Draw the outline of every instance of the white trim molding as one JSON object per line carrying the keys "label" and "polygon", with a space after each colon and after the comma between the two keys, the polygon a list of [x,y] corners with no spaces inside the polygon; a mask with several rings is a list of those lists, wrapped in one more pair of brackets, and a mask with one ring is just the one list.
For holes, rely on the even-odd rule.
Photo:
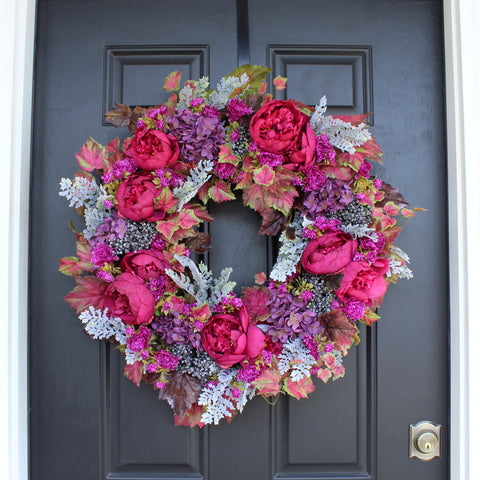
{"label": "white trim molding", "polygon": [[35,27],[35,0],[0,0],[0,43],[3,47],[0,51],[0,63],[2,70],[0,77],[0,111],[4,112],[0,117],[0,128],[3,146],[2,176],[4,180],[0,192],[0,222],[4,227],[4,233],[0,238],[0,255],[2,268],[0,275],[0,314],[1,330],[8,340],[0,351],[0,425],[0,464],[8,480],[28,480],[28,474],[28,315],[27,307],[28,267],[28,226],[32,103]]}
{"label": "white trim molding", "polygon": [[480,38],[478,26],[480,21],[480,3],[476,0],[444,0],[445,59],[449,212],[451,335],[451,480],[472,480],[480,478],[480,458],[479,454],[480,440],[477,433],[480,427],[480,375],[476,372],[480,364],[478,340],[480,333],[480,316],[477,312],[476,300],[480,287],[479,271],[480,267],[480,256],[477,252],[480,245],[480,189],[478,183],[480,168],[479,142],[480,138],[480,55]]}
{"label": "white trim molding", "polygon": [[[449,213],[451,352],[451,480],[475,480],[480,478],[480,437],[476,434],[480,429],[480,374],[476,373],[480,365],[480,315],[476,310],[476,297],[480,291],[480,255],[476,253],[480,248],[480,189],[478,185],[480,176],[480,44],[480,2],[476,0],[443,0],[444,15]],[[0,352],[0,462],[4,476],[9,480],[28,480],[28,351],[27,336],[28,314],[27,306],[28,264],[28,210],[33,71],[35,35],[35,0],[0,0],[0,45],[14,47],[0,49],[0,63],[2,70],[0,77],[0,112],[0,130],[2,134],[2,178],[11,178],[0,187],[0,223],[9,228],[8,234],[0,237],[0,313],[1,331],[8,334],[8,344]]]}

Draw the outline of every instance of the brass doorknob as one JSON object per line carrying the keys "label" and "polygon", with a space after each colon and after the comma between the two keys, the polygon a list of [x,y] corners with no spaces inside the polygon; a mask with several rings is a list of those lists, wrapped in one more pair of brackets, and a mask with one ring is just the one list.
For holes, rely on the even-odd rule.
{"label": "brass doorknob", "polygon": [[440,456],[440,433],[441,425],[436,425],[432,422],[424,421],[410,426],[410,432],[409,453],[410,457],[416,457],[424,461],[433,459],[435,457]]}

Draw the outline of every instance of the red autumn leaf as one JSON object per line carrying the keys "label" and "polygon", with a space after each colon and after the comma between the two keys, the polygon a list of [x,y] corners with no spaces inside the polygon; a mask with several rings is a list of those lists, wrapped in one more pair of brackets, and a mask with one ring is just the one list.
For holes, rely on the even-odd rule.
{"label": "red autumn leaf", "polygon": [[138,387],[139,387],[142,378],[143,364],[141,361],[136,361],[132,364],[126,364],[124,370],[124,375],[130,380]]}
{"label": "red autumn leaf", "polygon": [[402,215],[407,218],[410,218],[414,216],[415,214],[413,210],[405,208],[404,207],[401,211]]}
{"label": "red autumn leaf", "polygon": [[325,384],[329,380],[332,375],[332,373],[330,369],[326,368],[320,368],[317,373],[317,377],[320,378]]}
{"label": "red autumn leaf", "polygon": [[266,274],[263,271],[258,273],[254,275],[255,281],[255,283],[258,285],[263,285],[265,282],[267,278]]}
{"label": "red autumn leaf", "polygon": [[168,187],[164,187],[161,191],[159,195],[155,198],[154,205],[156,209],[160,210],[164,209],[166,213],[174,212],[178,203],[178,198],[176,198]]}
{"label": "red autumn leaf", "polygon": [[183,374],[179,372],[174,372],[169,378],[165,387],[159,390],[159,398],[167,401],[175,413],[177,415],[181,417],[197,401],[203,386],[198,380],[188,374]]}
{"label": "red autumn leaf", "polygon": [[279,371],[266,368],[256,380],[252,382],[255,387],[260,395],[266,396],[277,395],[281,391],[280,383],[281,377]]}
{"label": "red autumn leaf", "polygon": [[95,169],[102,169],[104,161],[107,160],[108,155],[105,147],[104,147],[93,139],[90,136],[86,143],[81,147],[81,152],[76,154],[77,163],[83,170],[88,171],[92,171]]}
{"label": "red autumn leaf", "polygon": [[244,190],[243,195],[243,202],[245,206],[248,206],[254,210],[260,213],[269,208],[269,206],[265,201],[263,191],[260,185],[256,184],[252,184],[252,185]]}
{"label": "red autumn leaf", "polygon": [[178,96],[176,93],[172,93],[169,98],[167,102],[166,101],[165,106],[167,106],[167,110],[166,114],[169,115],[173,114],[174,110],[175,111],[177,103],[178,103]]}
{"label": "red autumn leaf", "polygon": [[370,113],[365,113],[367,114],[351,115],[340,115],[334,116],[332,117],[343,121],[347,123],[351,123],[352,125],[357,126],[361,124],[362,123],[366,123],[367,120],[370,115]]}
{"label": "red autumn leaf", "polygon": [[323,165],[319,168],[325,173],[325,175],[330,178],[335,178],[341,180],[348,181],[352,179],[355,173],[351,168],[347,167],[332,165]]}
{"label": "red autumn leaf", "polygon": [[275,172],[267,165],[262,166],[262,167],[255,169],[254,174],[254,179],[256,183],[265,186],[269,186],[273,184],[275,177]]}
{"label": "red autumn leaf", "polygon": [[303,378],[296,382],[289,378],[284,379],[284,390],[290,395],[294,397],[298,400],[301,398],[306,398],[311,393],[315,390],[315,386],[310,376]]}
{"label": "red autumn leaf", "polygon": [[118,137],[108,143],[106,147],[108,153],[113,153],[117,151],[118,151],[119,145],[119,139]]}
{"label": "red autumn leaf", "polygon": [[180,79],[182,74],[178,71],[172,71],[165,79],[163,89],[167,92],[173,91],[177,91],[179,89],[180,83]]}
{"label": "red autumn leaf", "polygon": [[260,322],[269,316],[269,309],[267,305],[269,298],[269,293],[267,287],[246,287],[242,289],[242,296],[241,296],[244,307],[245,306],[250,317],[254,323]]}
{"label": "red autumn leaf", "polygon": [[265,81],[259,90],[259,93],[257,94],[252,95],[248,95],[245,102],[246,102],[247,106],[251,108],[255,114],[259,109],[260,109],[263,103],[264,98],[263,94],[265,93],[267,85]]}
{"label": "red autumn leaf", "polygon": [[191,238],[186,241],[185,246],[189,249],[194,251],[200,254],[204,254],[211,249],[211,235],[204,232],[198,232],[195,236]]}
{"label": "red autumn leaf", "polygon": [[[136,106],[130,116],[130,120],[128,125],[129,131],[133,133],[135,131],[138,120],[146,113],[146,109],[142,107]],[[123,150],[127,150],[124,147]]]}
{"label": "red autumn leaf", "polygon": [[339,365],[341,366],[335,366],[332,368],[333,376],[333,381],[334,381],[340,378],[344,377],[345,373],[345,369],[344,365]]}
{"label": "red autumn leaf", "polygon": [[208,192],[208,196],[212,199],[217,203],[220,203],[226,201],[233,200],[235,199],[235,195],[231,190],[230,184],[228,184],[221,180],[217,180],[214,185],[209,188]]}
{"label": "red autumn leaf", "polygon": [[77,240],[76,245],[77,255],[79,260],[83,265],[86,270],[92,268],[91,259],[92,255],[89,242],[88,242],[83,234],[76,234]]}
{"label": "red autumn leaf", "polygon": [[236,166],[240,162],[240,158],[232,153],[231,147],[226,144],[224,144],[219,147],[218,163],[228,163],[232,164]]}
{"label": "red autumn leaf", "polygon": [[404,207],[409,206],[409,204],[399,191],[398,189],[391,186],[390,184],[383,182],[380,190],[384,192],[385,195],[382,201],[376,203],[376,207],[384,207],[388,202],[392,202],[400,208]]}
{"label": "red autumn leaf", "polygon": [[378,315],[373,311],[369,308],[366,308],[364,315],[361,320],[361,321],[369,326],[371,326],[381,317]]}
{"label": "red autumn leaf", "polygon": [[282,90],[283,90],[286,88],[287,78],[285,77],[281,77],[280,75],[276,75],[278,76],[274,78],[273,82],[277,91]]}
{"label": "red autumn leaf", "polygon": [[272,208],[268,208],[262,212],[262,223],[259,232],[262,235],[275,236],[279,234],[283,226],[287,222],[287,217],[282,213]]}
{"label": "red autumn leaf", "polygon": [[78,258],[74,256],[69,256],[71,257],[66,257],[60,258],[60,263],[59,270],[62,274],[74,277],[81,274],[85,272],[82,262]]}
{"label": "red autumn leaf", "polygon": [[357,327],[338,310],[335,310],[319,316],[318,318],[320,323],[325,329],[323,334],[329,342],[333,342],[337,349],[341,350],[345,355],[348,349],[354,342],[359,343],[358,331]]}
{"label": "red autumn leaf", "polygon": [[[390,201],[385,204],[384,209],[385,213],[388,215],[394,216],[399,214],[400,210],[394,203]],[[404,209],[403,208],[402,213]],[[413,210],[412,213],[413,215]]]}
{"label": "red autumn leaf", "polygon": [[115,106],[104,115],[107,121],[111,123],[116,127],[125,127],[129,125],[130,120],[131,110],[129,106],[124,104],[115,104]]}
{"label": "red autumn leaf", "polygon": [[63,299],[79,314],[91,305],[95,308],[100,308],[102,303],[104,293],[108,285],[108,284],[97,277],[89,275],[90,276],[76,277],[77,286],[68,294]]}
{"label": "red autumn leaf", "polygon": [[192,407],[185,412],[182,416],[174,415],[175,426],[186,426],[192,428],[195,426],[199,426],[201,429],[205,424],[200,420],[206,408],[195,403]]}
{"label": "red autumn leaf", "polygon": [[174,216],[174,218],[163,221],[157,222],[156,230],[163,235],[166,240],[171,241],[173,234],[180,228],[178,224],[178,218]]}

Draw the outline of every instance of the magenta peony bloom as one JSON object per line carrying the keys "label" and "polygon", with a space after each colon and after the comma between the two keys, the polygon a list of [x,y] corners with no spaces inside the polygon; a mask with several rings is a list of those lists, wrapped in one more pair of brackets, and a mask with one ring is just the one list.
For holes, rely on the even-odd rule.
{"label": "magenta peony bloom", "polygon": [[165,209],[155,209],[155,199],[160,195],[161,191],[157,188],[153,182],[153,177],[150,175],[142,175],[134,174],[125,179],[120,185],[117,191],[116,197],[118,204],[118,212],[120,216],[138,222],[145,220],[151,222],[155,222],[161,220],[165,217]]}
{"label": "magenta peony bloom", "polygon": [[179,147],[175,137],[158,130],[136,129],[135,135],[125,153],[128,156],[134,159],[135,163],[141,168],[148,171],[152,171],[161,168],[165,168],[175,163],[179,156]]}
{"label": "magenta peony bloom", "polygon": [[353,259],[358,247],[358,242],[348,234],[340,231],[335,231],[326,233],[319,238],[308,243],[302,255],[301,261],[303,269],[308,272],[316,275],[325,274],[332,274],[341,272]]}
{"label": "magenta peony bloom", "polygon": [[150,324],[153,318],[155,302],[153,296],[146,286],[142,279],[130,273],[122,273],[111,283],[105,292],[102,303],[102,308],[108,308],[111,316],[120,318],[124,324],[139,325]]}
{"label": "magenta peony bloom", "polygon": [[202,331],[202,345],[207,354],[211,356],[220,367],[226,369],[242,361],[247,358],[254,359],[259,355],[264,346],[264,341],[265,337],[262,331],[256,326],[251,324],[246,308],[243,305],[239,310],[232,314],[222,314],[214,315],[205,325]]}
{"label": "magenta peony bloom", "polygon": [[389,267],[389,259],[379,258],[371,265],[367,261],[351,262],[343,271],[344,275],[340,287],[336,292],[339,299],[345,302],[349,299],[356,299],[370,307],[380,305],[382,298],[386,291],[387,287],[387,283],[384,276]]}

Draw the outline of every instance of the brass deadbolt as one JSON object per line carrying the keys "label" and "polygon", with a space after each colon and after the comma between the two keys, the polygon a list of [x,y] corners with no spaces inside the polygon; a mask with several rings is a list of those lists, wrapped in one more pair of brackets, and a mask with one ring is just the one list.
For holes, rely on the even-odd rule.
{"label": "brass deadbolt", "polygon": [[435,425],[433,422],[423,421],[410,426],[409,457],[416,457],[422,460],[427,461],[432,459],[440,455],[440,433],[441,425]]}

